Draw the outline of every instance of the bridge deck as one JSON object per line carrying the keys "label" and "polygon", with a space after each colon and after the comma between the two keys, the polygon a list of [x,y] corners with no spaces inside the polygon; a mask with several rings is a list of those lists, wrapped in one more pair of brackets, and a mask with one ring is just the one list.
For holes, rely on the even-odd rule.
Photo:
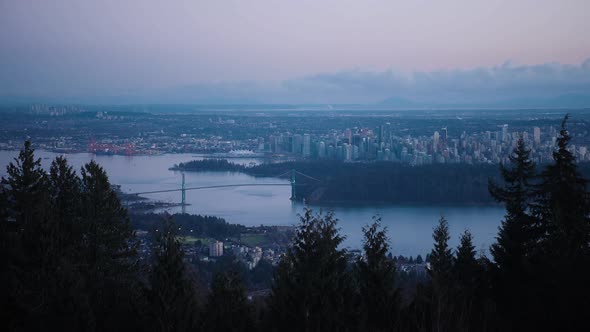
{"label": "bridge deck", "polygon": [[160,193],[184,191],[195,190],[207,189],[222,188],[234,187],[257,186],[291,186],[291,183],[266,183],[260,184],[242,184],[220,185],[207,186],[195,187],[190,187],[186,188],[161,190],[141,192],[129,193],[131,195],[138,195],[151,194]]}

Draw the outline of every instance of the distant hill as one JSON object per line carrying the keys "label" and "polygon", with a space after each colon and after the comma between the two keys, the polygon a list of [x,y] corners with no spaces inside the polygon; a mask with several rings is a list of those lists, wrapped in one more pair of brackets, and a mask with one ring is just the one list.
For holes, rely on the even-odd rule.
{"label": "distant hill", "polygon": [[575,93],[559,95],[554,97],[540,98],[519,98],[495,101],[491,102],[477,102],[455,103],[420,101],[416,101],[398,97],[391,97],[377,103],[380,106],[386,106],[396,108],[409,108],[413,109],[430,108],[590,108],[590,94]]}

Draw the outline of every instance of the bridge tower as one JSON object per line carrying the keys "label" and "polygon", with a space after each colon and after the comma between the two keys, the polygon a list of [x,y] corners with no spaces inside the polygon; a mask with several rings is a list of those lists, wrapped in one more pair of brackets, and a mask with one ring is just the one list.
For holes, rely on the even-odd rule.
{"label": "bridge tower", "polygon": [[185,179],[185,175],[183,171],[182,176],[181,195],[181,200],[182,212],[183,214],[186,213],[186,190]]}
{"label": "bridge tower", "polygon": [[296,183],[296,173],[294,169],[292,169],[291,172],[291,181],[290,179],[291,185],[291,200],[296,200],[296,189],[295,191]]}

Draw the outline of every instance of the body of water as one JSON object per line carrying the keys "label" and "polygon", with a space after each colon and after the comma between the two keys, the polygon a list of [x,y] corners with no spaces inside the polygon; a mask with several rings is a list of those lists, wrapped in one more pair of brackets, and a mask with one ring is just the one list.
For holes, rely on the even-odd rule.
{"label": "body of water", "polygon": [[[477,250],[486,251],[495,240],[499,225],[504,214],[504,209],[497,207],[427,206],[365,206],[323,207],[324,210],[333,210],[339,220],[339,226],[346,237],[344,245],[351,248],[359,248],[362,240],[361,228],[372,221],[372,216],[377,215],[381,216],[383,225],[387,226],[394,254],[413,255],[428,253],[432,247],[432,230],[442,214],[449,222],[451,234],[451,245],[457,246],[460,233],[467,228],[472,232]],[[186,172],[185,177],[187,187],[212,186],[216,185],[285,183],[285,186],[262,186],[208,189],[204,190],[187,191],[186,196],[187,203],[186,212],[196,214],[212,215],[225,218],[229,222],[251,226],[260,225],[294,225],[303,209],[303,204],[289,201],[290,189],[288,179],[258,178],[239,173],[213,172],[192,173]],[[181,188],[181,172],[168,170],[172,165],[200,158],[190,154],[170,154],[154,156],[109,156],[80,153],[67,155],[68,160],[78,171],[82,165],[93,159],[103,166],[108,173],[111,183],[121,185],[122,191],[130,193]],[[146,197],[167,202],[177,203],[181,202],[181,191],[146,195]],[[18,155],[18,151],[0,151],[0,176],[6,176],[6,165]],[[43,165],[48,171],[51,162],[58,154],[36,150],[36,155],[42,159]],[[233,159],[231,161],[246,164],[261,162],[255,159]],[[181,207],[168,209],[172,213],[181,211]],[[312,207],[318,211],[321,207]]]}

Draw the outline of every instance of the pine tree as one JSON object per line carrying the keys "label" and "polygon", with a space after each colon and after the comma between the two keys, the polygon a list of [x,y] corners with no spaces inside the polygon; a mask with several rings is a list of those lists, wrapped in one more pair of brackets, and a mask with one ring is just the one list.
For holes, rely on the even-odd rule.
{"label": "pine tree", "polygon": [[364,239],[363,247],[365,255],[356,262],[355,269],[360,298],[360,330],[367,331],[388,331],[394,329],[399,323],[399,317],[400,303],[399,292],[395,284],[396,267],[393,261],[387,257],[389,246],[386,228],[381,228],[381,217],[374,217],[373,224],[369,226],[363,227]]}
{"label": "pine tree", "polygon": [[6,228],[8,209],[9,205],[7,196],[6,191],[3,185],[1,179],[0,181],[0,232],[7,231]]}
{"label": "pine tree", "polygon": [[15,312],[16,307],[13,284],[14,286],[13,258],[18,247],[15,241],[16,228],[15,223],[9,220],[8,215],[9,204],[7,191],[4,184],[4,178],[0,183],[0,273],[0,322],[2,322],[0,326],[4,330],[10,330],[14,329],[13,325],[16,320],[19,313]]}
{"label": "pine tree", "polygon": [[80,179],[64,157],[58,156],[51,164],[49,176],[49,206],[50,212],[45,233],[48,239],[44,276],[46,290],[48,294],[46,319],[43,325],[47,329],[66,331],[92,330],[94,316],[89,304],[89,297],[81,270],[84,265],[81,255],[83,238],[81,216],[81,198]]}
{"label": "pine tree", "polygon": [[77,256],[80,249],[82,236],[81,221],[81,180],[76,174],[72,166],[69,165],[64,157],[58,156],[51,164],[49,176],[50,192],[50,203],[52,215],[51,227],[50,231],[55,242],[54,244],[59,256],[67,255],[72,256]]}
{"label": "pine tree", "polygon": [[40,158],[36,158],[30,141],[26,141],[17,158],[7,166],[7,178],[2,178],[2,185],[9,203],[6,234],[8,242],[6,249],[7,261],[3,264],[6,268],[2,278],[4,296],[9,306],[8,326],[19,326],[30,329],[40,328],[45,321],[44,317],[48,310],[49,295],[46,277],[50,267],[48,263],[50,240],[47,233],[48,217],[47,201],[48,195],[48,180],[46,172],[42,169]]}
{"label": "pine tree", "polygon": [[2,178],[2,183],[6,188],[9,201],[10,200],[15,219],[20,228],[27,230],[31,230],[41,224],[45,216],[48,188],[48,180],[47,173],[41,168],[41,158],[35,159],[34,152],[30,141],[25,141],[23,150],[21,150],[18,157],[7,166],[7,178]]}
{"label": "pine tree", "polygon": [[543,239],[551,253],[566,258],[573,259],[577,256],[588,253],[590,242],[590,207],[587,189],[587,181],[578,171],[574,155],[568,148],[571,137],[566,126],[569,117],[567,114],[562,122],[560,133],[557,139],[557,149],[553,154],[554,163],[547,166],[541,175],[541,183],[537,192],[536,210],[537,216],[541,218],[546,237]]}
{"label": "pine tree", "polygon": [[111,186],[106,173],[96,162],[92,161],[82,168],[82,192],[81,196],[82,204],[83,229],[84,233],[82,254],[85,265],[83,269],[89,290],[91,304],[97,323],[97,330],[129,328],[125,324],[136,324],[134,317],[139,295],[137,272],[138,265],[136,252],[137,242],[125,210]]}
{"label": "pine tree", "polygon": [[198,310],[194,285],[189,275],[183,260],[184,252],[175,234],[175,228],[172,220],[170,216],[163,221],[162,230],[158,232],[154,249],[154,263],[149,277],[150,287],[148,298],[150,309],[151,318],[154,323],[151,327],[155,331],[188,331],[195,330],[198,326]]}
{"label": "pine tree", "polygon": [[535,298],[537,316],[542,317],[538,321],[545,327],[564,330],[572,330],[584,323],[585,314],[590,310],[590,305],[587,300],[590,296],[590,291],[586,281],[590,278],[590,205],[587,189],[587,181],[578,171],[574,155],[568,148],[571,137],[566,127],[568,115],[563,118],[560,134],[557,139],[557,149],[553,154],[554,163],[547,166],[541,174],[534,207],[535,215],[538,219],[543,236],[533,258],[535,266],[535,273],[539,282]]}
{"label": "pine tree", "polygon": [[535,164],[530,158],[530,153],[522,137],[518,140],[517,146],[509,157],[511,166],[499,165],[504,184],[500,186],[490,180],[489,191],[496,201],[504,204],[506,208],[506,215],[500,227],[496,242],[490,247],[494,260],[493,279],[494,294],[504,321],[505,329],[513,328],[519,330],[526,327],[527,322],[533,318],[527,308],[531,307],[528,297],[532,275],[530,259],[533,251],[536,247],[541,233],[534,217],[531,216],[531,199],[534,186],[533,181],[535,177]]}
{"label": "pine tree", "polygon": [[350,301],[352,297],[349,277],[346,272],[346,251],[338,248],[344,238],[339,235],[336,226],[337,221],[331,212],[325,215],[319,214],[314,215],[312,210],[306,209],[297,227],[294,243],[282,260],[276,272],[269,300],[269,306],[273,320],[272,324],[277,331],[341,331],[353,326],[354,318],[350,313]]}
{"label": "pine tree", "polygon": [[534,236],[533,219],[528,213],[532,191],[531,181],[535,178],[535,164],[530,158],[530,153],[522,137],[518,141],[517,146],[509,157],[512,166],[510,168],[501,164],[500,169],[504,184],[502,188],[490,179],[489,190],[496,201],[504,203],[507,213],[500,227],[496,243],[492,245],[491,251],[495,261],[499,268],[508,272],[522,273],[522,258],[529,255],[529,247],[534,245],[537,240]]}
{"label": "pine tree", "polygon": [[423,264],[424,262],[424,261],[421,255],[418,255],[416,258],[416,263],[419,264]]}
{"label": "pine tree", "polygon": [[429,272],[431,277],[432,295],[432,331],[444,331],[449,330],[453,309],[451,305],[451,286],[452,280],[453,258],[451,250],[448,245],[449,236],[448,224],[445,218],[441,217],[437,226],[433,231],[434,247],[430,255],[430,268]]}
{"label": "pine tree", "polygon": [[216,274],[213,280],[211,293],[208,298],[203,319],[204,319],[204,331],[227,331],[231,332],[244,331],[254,331],[253,314],[253,309],[248,302],[245,289],[239,273],[236,271],[231,270],[222,272]]}
{"label": "pine tree", "polygon": [[462,331],[478,330],[474,324],[480,323],[472,318],[480,314],[479,299],[478,293],[479,283],[482,271],[476,258],[475,246],[473,245],[471,232],[465,230],[460,239],[460,244],[457,249],[455,261],[453,268],[453,299],[455,311],[455,331]]}

